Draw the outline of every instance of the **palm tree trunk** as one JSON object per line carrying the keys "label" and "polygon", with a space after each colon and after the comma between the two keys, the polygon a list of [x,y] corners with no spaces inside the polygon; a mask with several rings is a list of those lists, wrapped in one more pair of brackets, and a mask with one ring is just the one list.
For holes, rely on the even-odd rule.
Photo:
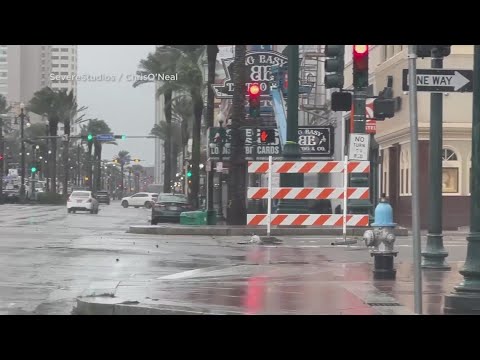
{"label": "palm tree trunk", "polygon": [[246,45],[235,45],[235,51],[234,72],[234,92],[232,102],[231,148],[230,166],[228,188],[228,200],[227,221],[229,225],[246,225],[246,172],[247,170],[245,156],[245,140],[242,133],[241,128],[244,124],[245,114],[245,97],[246,93],[245,86],[247,76],[245,63],[246,49]]}
{"label": "palm tree trunk", "polygon": [[165,107],[164,112],[165,110],[166,133],[166,137],[164,143],[165,160],[164,173],[164,192],[169,193],[171,190],[171,175],[172,153],[172,143],[171,139],[172,135],[171,127],[172,113],[172,91],[167,91],[164,95]]}
{"label": "palm tree trunk", "polygon": [[190,195],[190,200],[195,209],[199,207],[199,179],[200,171],[199,173],[200,153],[201,131],[201,121],[203,110],[203,99],[200,93],[194,90],[191,93],[193,103],[194,119],[192,133],[192,185]]}
{"label": "palm tree trunk", "polygon": [[121,164],[121,191],[120,200],[124,195],[124,167],[123,160],[120,161],[122,161]]}
{"label": "palm tree trunk", "polygon": [[[57,149],[57,143],[56,138],[52,138],[51,141],[51,145],[52,153],[50,165],[50,178],[51,176],[50,188],[51,192],[56,193],[57,193],[56,180],[56,174],[57,176],[56,167],[57,163],[56,159]],[[57,136],[58,128],[58,119],[54,118],[53,118],[51,119],[50,120],[50,136]]]}
{"label": "palm tree trunk", "polygon": [[[212,86],[215,82],[216,61],[218,50],[218,45],[207,45],[208,76],[207,108],[206,119],[207,128],[214,127],[214,105],[215,99],[214,92]],[[208,193],[207,197],[208,199],[207,210],[213,210],[213,200],[214,178],[214,172],[209,170],[208,175],[208,187],[207,191]]]}

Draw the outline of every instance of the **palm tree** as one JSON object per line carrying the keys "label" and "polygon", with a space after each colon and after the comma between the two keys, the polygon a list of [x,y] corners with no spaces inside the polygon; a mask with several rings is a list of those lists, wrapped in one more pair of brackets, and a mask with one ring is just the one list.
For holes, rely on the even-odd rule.
{"label": "palm tree", "polygon": [[[95,119],[90,119],[87,124],[82,127],[81,132],[82,135],[92,134],[94,136],[94,140],[87,143],[87,164],[87,176],[89,176],[90,182],[90,190],[99,189],[101,184],[101,164],[102,142],[96,140],[95,136],[101,134],[107,134],[111,133],[111,130],[107,123],[103,120]],[[107,142],[107,144],[112,144],[117,145],[117,142]],[[93,162],[92,159],[92,149],[94,151]]]}
{"label": "palm tree", "polygon": [[[169,74],[175,73],[178,56],[179,55],[169,50],[168,46],[158,47],[154,53],[150,53],[147,58],[140,61],[138,72],[143,75],[155,75],[164,73]],[[166,135],[164,141],[165,164],[164,171],[164,192],[169,192],[171,181],[171,151],[172,147],[171,136],[171,131],[170,127],[172,118],[172,110],[171,106],[172,102],[173,89],[168,86],[161,91],[158,91],[157,95],[159,98],[162,94],[164,98],[164,108],[166,128]],[[147,79],[135,82],[133,85],[134,87],[152,81]]]}
{"label": "palm tree", "polygon": [[121,197],[123,197],[124,187],[124,165],[129,163],[131,159],[128,151],[122,150],[121,149],[115,159],[120,165],[121,173]]}
{"label": "palm tree", "polygon": [[[85,109],[84,107],[79,109],[72,89],[68,94],[66,90],[55,91],[48,87],[35,92],[26,109],[38,115],[46,115],[49,122],[49,135],[57,137],[58,131],[58,124],[63,122],[65,126],[65,134],[70,135],[70,122],[79,112]],[[50,165],[51,167],[51,189],[56,193],[56,165],[57,143],[55,138],[51,140],[52,148],[52,153]],[[64,194],[67,195],[68,169],[65,169],[64,186]],[[64,148],[65,153],[63,154],[64,161],[68,161],[68,141]]]}
{"label": "palm tree", "polygon": [[[180,122],[176,121],[171,124],[170,129],[170,136],[172,143],[172,165],[171,169],[173,173],[171,174],[171,178],[174,178],[174,173],[176,173],[177,167],[177,163],[178,155],[181,149],[182,145],[182,131]],[[168,130],[165,122],[161,122],[160,124],[155,124],[150,133],[150,134],[155,136],[164,141],[167,137]],[[167,191],[170,192],[171,188]]]}
{"label": "palm tree", "polygon": [[[157,49],[157,53],[162,54],[163,57],[152,55],[152,66],[147,68],[146,63],[141,64],[144,70],[139,72],[140,74],[151,73],[150,70],[163,69],[170,69],[174,68],[178,76],[177,81],[167,81],[161,82],[157,92],[158,96],[172,93],[186,93],[192,98],[194,120],[192,132],[192,186],[190,194],[190,199],[194,207],[198,207],[199,177],[200,148],[201,128],[201,120],[204,106],[202,93],[204,88],[202,73],[199,66],[199,60],[205,49],[205,45],[172,45]],[[171,157],[166,157],[166,163],[170,161]],[[170,121],[168,128],[171,125],[171,119],[165,119]],[[166,110],[171,110],[167,105]],[[168,149],[170,153],[170,145]]]}
{"label": "palm tree", "polygon": [[233,67],[234,73],[234,90],[232,102],[231,147],[230,171],[228,191],[229,207],[227,215],[227,220],[229,225],[242,225],[246,224],[246,205],[245,201],[246,195],[246,172],[245,149],[245,141],[242,135],[241,127],[244,126],[245,118],[245,84],[247,79],[246,64],[245,66],[246,45],[235,45],[235,58]]}
{"label": "palm tree", "polygon": [[[193,106],[191,98],[188,96],[183,95],[177,97],[173,99],[172,108],[172,117],[173,121],[180,124],[180,142],[175,144],[180,145],[181,143],[182,157],[182,162],[186,161],[185,160],[185,151],[188,144],[188,140],[190,136],[189,131],[193,123]],[[173,160],[174,165],[173,167],[172,178],[175,174],[177,169],[176,163],[178,151],[177,149],[177,154],[174,155]],[[176,131],[173,128],[172,132]],[[174,137],[178,139],[178,136]],[[173,135],[175,136],[175,132]]]}

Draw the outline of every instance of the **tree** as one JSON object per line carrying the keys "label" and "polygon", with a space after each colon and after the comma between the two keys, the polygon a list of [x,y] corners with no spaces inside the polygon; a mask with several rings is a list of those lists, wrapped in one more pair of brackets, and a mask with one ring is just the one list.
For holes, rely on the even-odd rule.
{"label": "tree", "polygon": [[[89,176],[90,182],[90,190],[96,190],[100,189],[101,185],[101,164],[102,142],[96,140],[95,136],[101,134],[107,134],[112,132],[108,124],[103,120],[95,118],[88,121],[87,125],[82,126],[81,133],[83,135],[92,134],[94,138],[93,142],[87,142],[87,155],[88,161],[87,170],[87,176]],[[107,142],[107,144],[112,144],[117,145],[117,142]],[[94,151],[93,162],[92,159],[92,149]]]}
{"label": "tree", "polygon": [[[180,141],[177,145],[181,144],[182,158],[182,162],[184,162],[186,157],[185,151],[187,147],[190,136],[189,130],[193,124],[193,105],[190,96],[181,95],[173,99],[172,108],[172,117],[173,121],[180,124]],[[179,150],[174,148],[173,151],[177,150],[176,151],[176,155],[172,158],[174,159],[173,164],[174,162],[172,177],[176,174],[177,170],[176,161]]]}
{"label": "tree", "polygon": [[129,163],[131,159],[131,158],[128,151],[122,150],[121,150],[115,158],[116,161],[120,164],[121,174],[121,197],[123,197],[124,189],[124,165]]}
{"label": "tree", "polygon": [[[154,53],[150,53],[147,58],[140,61],[138,72],[142,75],[147,75],[146,80],[137,81],[132,85],[135,87],[153,80],[148,80],[148,75],[156,76],[163,73],[170,74],[175,74],[176,64],[179,55],[169,50],[168,46],[166,47],[158,47]],[[168,192],[171,184],[171,168],[172,156],[171,152],[172,148],[171,135],[171,130],[172,110],[171,106],[172,102],[173,88],[166,86],[160,91],[156,94],[159,98],[162,94],[164,98],[164,108],[166,128],[166,135],[164,139],[165,166],[164,167],[164,192]]]}
{"label": "tree", "polygon": [[[199,191],[199,175],[201,128],[201,123],[204,104],[203,103],[203,94],[204,85],[202,73],[199,66],[199,61],[205,49],[205,45],[172,45],[170,46],[164,46],[160,52],[164,55],[165,63],[161,66],[166,66],[170,69],[174,65],[175,72],[178,74],[176,81],[162,81],[157,91],[157,95],[159,96],[169,92],[174,93],[188,93],[192,101],[194,119],[192,133],[192,157],[191,161],[192,167],[192,189],[189,195],[191,201],[194,207],[198,207],[199,203],[198,195]],[[157,66],[162,63],[156,58]],[[140,71],[141,74],[145,74],[145,71]],[[170,127],[171,123],[167,125]]]}
{"label": "tree", "polygon": [[229,225],[246,225],[246,177],[245,142],[244,135],[241,129],[245,121],[245,101],[246,91],[245,84],[247,79],[246,64],[245,66],[246,49],[246,45],[235,45],[235,58],[233,68],[234,90],[232,102],[231,145],[230,171],[228,191],[229,207],[228,205],[227,220]]}
{"label": "tree", "polygon": [[[171,167],[172,172],[176,172],[177,168],[177,158],[182,146],[182,134],[181,123],[176,121],[171,123],[170,130],[170,137],[172,141],[172,169]],[[167,126],[165,122],[161,122],[160,124],[155,124],[150,133],[163,141],[167,138],[168,134]],[[171,178],[174,178],[174,174],[171,174]]]}
{"label": "tree", "polygon": [[[50,136],[58,136],[58,124],[63,122],[65,127],[64,133],[70,135],[70,122],[77,114],[85,109],[84,107],[79,109],[72,89],[68,94],[66,90],[55,91],[48,87],[47,87],[35,92],[26,109],[38,115],[46,115],[49,122],[49,128]],[[52,139],[52,153],[50,166],[51,172],[51,189],[56,193],[56,167],[57,143],[56,139]],[[64,186],[64,195],[67,196],[68,169],[65,169]],[[64,161],[68,161],[68,141],[64,147],[65,154],[63,155]]]}

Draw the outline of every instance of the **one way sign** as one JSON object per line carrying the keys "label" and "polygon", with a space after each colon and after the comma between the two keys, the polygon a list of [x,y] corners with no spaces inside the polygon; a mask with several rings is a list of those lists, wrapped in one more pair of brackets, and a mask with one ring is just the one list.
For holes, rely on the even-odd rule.
{"label": "one way sign", "polygon": [[[430,92],[472,92],[473,90],[472,86],[473,70],[438,69],[417,69],[417,91]],[[403,91],[408,91],[409,89],[408,69],[403,69]]]}

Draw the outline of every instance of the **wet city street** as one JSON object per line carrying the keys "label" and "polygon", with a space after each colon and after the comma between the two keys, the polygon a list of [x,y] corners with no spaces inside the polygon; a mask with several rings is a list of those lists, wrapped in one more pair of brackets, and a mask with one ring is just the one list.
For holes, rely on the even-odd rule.
{"label": "wet city street", "polygon": [[[375,281],[372,275],[372,260],[365,246],[360,242],[355,246],[331,246],[332,238],[311,236],[283,238],[283,244],[276,246],[266,246],[239,244],[249,239],[238,237],[142,235],[125,233],[130,224],[147,225],[150,211],[142,208],[122,208],[117,200],[110,205],[102,205],[98,215],[85,213],[67,214],[66,207],[42,206],[4,205],[0,207],[0,314],[70,314],[77,304],[77,298],[117,305],[126,305],[121,312],[113,305],[105,313],[126,313],[143,308],[168,310],[172,313],[265,314],[413,314],[413,279],[411,238],[399,237],[396,244],[399,254],[394,263],[398,271],[396,281]],[[442,314],[443,295],[448,294],[462,279],[457,270],[465,258],[466,248],[465,234],[445,234],[445,247],[450,254],[447,260],[452,267],[450,271],[424,271],[424,312],[430,314]]]}

